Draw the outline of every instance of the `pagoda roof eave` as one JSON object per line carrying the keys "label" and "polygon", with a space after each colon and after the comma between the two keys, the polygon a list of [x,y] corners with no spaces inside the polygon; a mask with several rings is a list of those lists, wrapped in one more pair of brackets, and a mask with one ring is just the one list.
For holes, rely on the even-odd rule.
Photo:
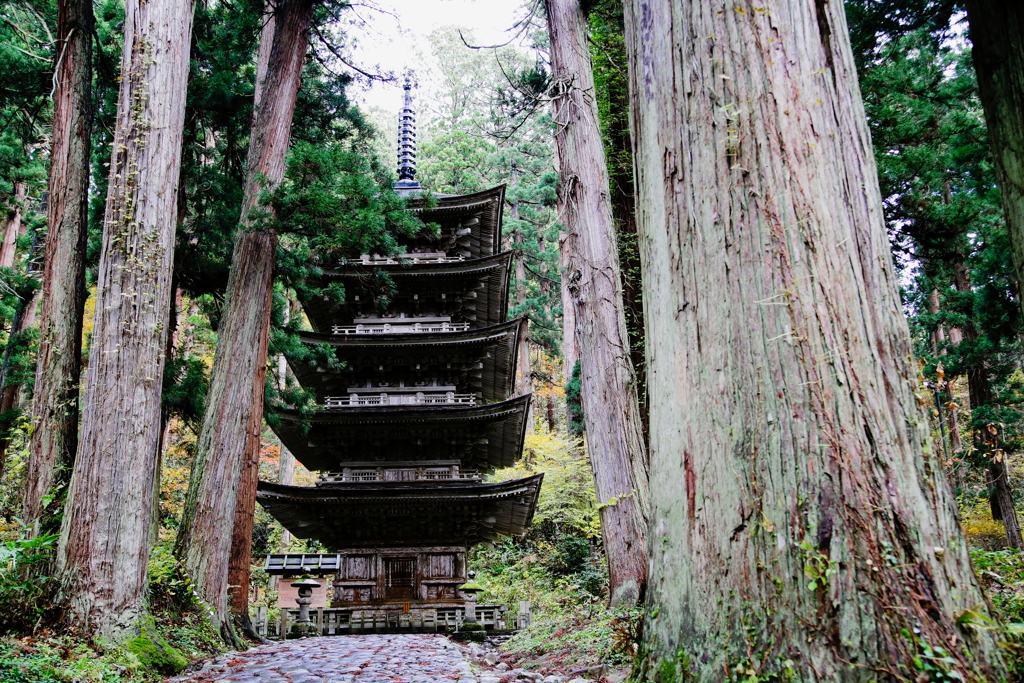
{"label": "pagoda roof eave", "polygon": [[343,393],[351,380],[365,365],[374,366],[384,363],[390,367],[437,362],[481,363],[479,374],[472,377],[467,385],[459,388],[460,392],[478,393],[489,402],[512,394],[519,341],[526,327],[526,317],[494,325],[460,332],[391,334],[331,335],[320,333],[301,332],[298,337],[304,344],[319,346],[325,344],[333,346],[338,360],[346,362],[346,370],[332,373],[299,361],[289,363],[302,387],[315,392],[321,402],[328,395]]}
{"label": "pagoda roof eave", "polygon": [[[484,344],[494,339],[506,336],[509,332],[521,327],[528,318],[523,317],[485,327],[455,332],[368,334],[337,335],[315,332],[302,331],[298,333],[300,341],[307,344],[318,345],[326,343],[339,348],[352,350],[402,347],[409,348],[420,346],[459,346]],[[404,319],[399,322],[414,322],[414,319]]]}
{"label": "pagoda roof eave", "polygon": [[260,482],[256,500],[297,538],[314,538],[330,548],[372,547],[377,546],[472,545],[506,536],[521,536],[531,524],[544,474],[538,474],[525,478],[501,482],[454,487],[423,485],[399,490],[377,486],[332,490],[325,487],[310,488]]}
{"label": "pagoda roof eave", "polygon": [[343,483],[312,487],[293,486],[263,481],[259,482],[258,492],[282,500],[286,499],[307,502],[333,502],[358,505],[365,505],[369,499],[388,501],[402,500],[437,499],[463,501],[497,499],[519,494],[529,489],[532,482],[541,480],[544,474],[538,474],[522,479],[488,483],[461,481],[362,482],[358,483]]}
{"label": "pagoda roof eave", "polygon": [[450,207],[455,207],[475,204],[482,201],[505,197],[506,183],[491,188],[467,194],[434,194],[433,196],[436,202],[435,206],[429,207],[422,206],[423,200],[418,198],[411,200],[408,207],[412,210],[419,210],[428,211]]}
{"label": "pagoda roof eave", "polygon": [[426,222],[440,221],[447,218],[467,216],[480,212],[480,223],[476,237],[481,246],[489,244],[491,253],[496,253],[500,247],[502,230],[505,191],[507,186],[503,184],[498,186],[470,194],[458,195],[434,196],[434,206],[424,206],[424,200],[418,199],[410,201],[409,210]]}
{"label": "pagoda roof eave", "polygon": [[514,254],[512,249],[490,255],[458,261],[434,262],[425,262],[369,263],[353,262],[334,268],[323,268],[319,277],[309,278],[313,280],[328,280],[332,281],[364,277],[376,270],[383,270],[393,277],[461,277],[499,268],[510,262]]}
{"label": "pagoda roof eave", "polygon": [[345,283],[348,300],[341,304],[333,304],[319,297],[310,298],[302,302],[310,323],[316,332],[326,332],[336,325],[351,325],[354,319],[355,297],[359,296],[359,280],[369,275],[378,268],[387,272],[396,286],[395,300],[401,300],[406,292],[422,293],[426,290],[442,288],[476,293],[471,310],[465,308],[465,302],[460,304],[460,312],[456,317],[478,328],[504,322],[508,308],[513,251],[506,251],[488,257],[448,263],[425,263],[408,265],[394,264],[375,266],[352,266],[341,269],[323,271],[322,275],[311,280],[325,285],[334,282]]}
{"label": "pagoda roof eave", "polygon": [[476,406],[386,406],[324,410],[305,416],[298,411],[278,411],[271,422],[281,441],[304,466],[313,471],[335,470],[341,462],[366,461],[370,453],[383,456],[382,465],[390,461],[422,460],[430,452],[429,459],[446,458],[459,460],[463,466],[485,471],[512,466],[521,455],[531,395],[525,395],[499,402]]}

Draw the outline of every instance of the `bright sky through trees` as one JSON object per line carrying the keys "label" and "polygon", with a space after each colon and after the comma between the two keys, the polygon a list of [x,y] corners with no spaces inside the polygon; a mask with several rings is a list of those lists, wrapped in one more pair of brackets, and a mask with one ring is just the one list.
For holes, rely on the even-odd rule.
{"label": "bright sky through trees", "polygon": [[[519,11],[523,0],[380,0],[376,5],[382,12],[363,8],[359,15],[370,25],[361,33],[353,50],[353,56],[361,66],[394,72],[399,75],[407,68],[415,69],[421,90],[430,90],[430,77],[436,77],[426,36],[440,26],[457,25],[471,29],[478,44],[488,45],[505,42],[512,36],[505,31],[524,13]],[[352,93],[371,107],[375,106],[397,113],[401,105],[401,83],[375,83],[369,90]]]}

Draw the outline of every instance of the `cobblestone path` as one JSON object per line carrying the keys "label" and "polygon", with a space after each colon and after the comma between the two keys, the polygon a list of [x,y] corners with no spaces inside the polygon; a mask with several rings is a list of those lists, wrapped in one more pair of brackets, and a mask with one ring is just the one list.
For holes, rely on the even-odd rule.
{"label": "cobblestone path", "polygon": [[487,681],[478,681],[462,649],[443,636],[430,634],[367,634],[358,635],[311,638],[264,645],[241,653],[232,653],[207,663],[203,670],[169,680],[178,683],[491,683]]}

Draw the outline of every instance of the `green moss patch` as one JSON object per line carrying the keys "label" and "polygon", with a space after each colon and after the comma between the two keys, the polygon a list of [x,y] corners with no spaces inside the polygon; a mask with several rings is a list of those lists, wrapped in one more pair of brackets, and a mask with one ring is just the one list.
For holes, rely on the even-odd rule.
{"label": "green moss patch", "polygon": [[173,676],[183,671],[190,662],[177,648],[172,646],[164,639],[147,628],[143,634],[125,643],[125,650],[135,656],[143,667],[164,675]]}

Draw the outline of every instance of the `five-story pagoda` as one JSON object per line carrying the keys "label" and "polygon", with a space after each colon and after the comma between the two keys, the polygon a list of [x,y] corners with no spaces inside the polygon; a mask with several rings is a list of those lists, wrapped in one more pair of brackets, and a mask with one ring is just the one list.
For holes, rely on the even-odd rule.
{"label": "five-story pagoda", "polygon": [[[468,195],[438,195],[429,202],[414,197],[421,189],[415,178],[415,127],[408,81],[400,123],[398,192],[411,197],[410,205],[424,221],[441,227],[406,241],[404,254],[385,257],[366,255],[323,272],[324,284],[341,283],[346,293],[343,305],[316,298],[301,302],[314,331],[302,334],[304,344],[330,346],[338,362],[327,368],[292,361],[292,369],[301,385],[315,394],[323,409],[310,417],[288,412],[279,416],[277,432],[283,443],[306,468],[322,473],[314,488],[260,482],[257,500],[297,538],[314,538],[333,552],[325,555],[271,555],[266,570],[277,575],[298,575],[302,570],[334,575],[328,605],[357,613],[456,612],[465,600],[458,588],[466,581],[466,551],[475,544],[524,533],[533,515],[542,475],[498,483],[482,483],[482,474],[514,463],[521,454],[530,395],[511,398],[519,337],[525,333],[525,319],[506,321],[512,253],[500,251],[504,187]],[[381,270],[389,276],[394,288],[385,309],[371,293],[370,284]]]}

